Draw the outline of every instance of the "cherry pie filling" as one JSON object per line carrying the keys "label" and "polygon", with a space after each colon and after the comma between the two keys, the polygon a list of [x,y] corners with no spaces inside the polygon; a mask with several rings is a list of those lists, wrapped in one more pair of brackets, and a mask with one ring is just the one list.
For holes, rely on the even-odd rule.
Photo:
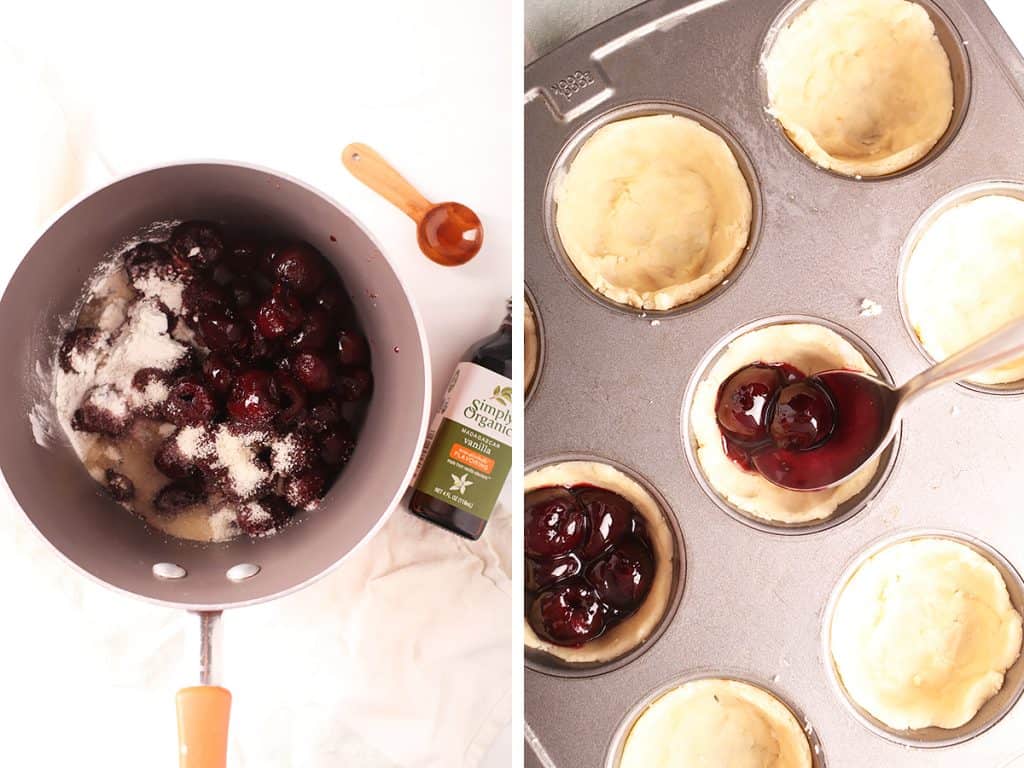
{"label": "cherry pie filling", "polygon": [[544,487],[525,494],[526,619],[540,638],[558,646],[579,647],[599,637],[637,612],[650,591],[657,565],[644,519],[632,503],[614,492],[588,485],[570,487]]}
{"label": "cherry pie filling", "polygon": [[883,427],[880,407],[870,386],[858,385],[855,378],[828,371],[808,376],[789,364],[759,362],[741,368],[724,381],[719,389],[716,405],[716,417],[726,454],[745,471],[756,472],[775,483],[794,490],[814,490],[825,486],[859,467],[870,457],[882,436]]}

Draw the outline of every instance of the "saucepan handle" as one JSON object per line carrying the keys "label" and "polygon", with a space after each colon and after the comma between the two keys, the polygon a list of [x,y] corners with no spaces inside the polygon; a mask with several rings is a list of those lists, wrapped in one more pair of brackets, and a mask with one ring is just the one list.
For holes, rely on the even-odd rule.
{"label": "saucepan handle", "polygon": [[198,645],[200,664],[200,685],[180,689],[176,696],[179,743],[179,768],[226,768],[231,695],[227,689],[214,684],[219,670],[220,640],[220,611],[204,611],[197,613],[199,634]]}
{"label": "saucepan handle", "polygon": [[179,744],[179,768],[226,768],[227,742],[231,702],[231,695],[228,690],[219,686],[202,685],[181,689],[177,694],[177,711]]}

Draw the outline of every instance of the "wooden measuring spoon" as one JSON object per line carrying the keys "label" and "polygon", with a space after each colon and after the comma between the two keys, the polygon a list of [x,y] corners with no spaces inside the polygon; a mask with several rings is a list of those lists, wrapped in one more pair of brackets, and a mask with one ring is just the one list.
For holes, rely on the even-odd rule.
{"label": "wooden measuring spoon", "polygon": [[448,202],[433,204],[424,197],[374,150],[365,144],[352,143],[343,150],[342,163],[359,180],[404,212],[417,223],[417,238],[421,251],[431,260],[444,266],[457,266],[468,262],[479,252],[483,239],[483,227],[475,212],[460,203]]}

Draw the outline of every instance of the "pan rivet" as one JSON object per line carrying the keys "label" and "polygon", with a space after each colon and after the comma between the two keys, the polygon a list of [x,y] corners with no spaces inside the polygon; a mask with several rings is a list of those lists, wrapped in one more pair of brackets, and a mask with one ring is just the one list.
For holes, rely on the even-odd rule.
{"label": "pan rivet", "polygon": [[154,576],[159,579],[172,580],[180,579],[187,576],[187,571],[179,565],[173,563],[163,562],[152,565],[152,571]]}
{"label": "pan rivet", "polygon": [[246,580],[256,575],[261,570],[260,566],[250,563],[242,563],[229,568],[226,573],[226,576],[230,581],[239,582]]}

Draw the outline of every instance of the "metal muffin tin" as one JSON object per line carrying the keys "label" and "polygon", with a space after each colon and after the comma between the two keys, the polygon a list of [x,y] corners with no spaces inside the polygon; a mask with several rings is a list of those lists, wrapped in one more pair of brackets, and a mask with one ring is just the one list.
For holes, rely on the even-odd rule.
{"label": "metal muffin tin", "polygon": [[[579,768],[614,765],[614,753],[633,714],[667,685],[705,676],[736,677],[763,686],[804,717],[830,768],[1002,768],[1024,754],[1024,705],[1010,706],[1024,662],[1012,668],[999,703],[1010,711],[991,727],[955,745],[926,749],[909,738],[880,733],[861,722],[833,680],[822,639],[827,604],[850,563],[879,539],[923,529],[950,531],[998,551],[1009,566],[1024,567],[1024,514],[1020,510],[1018,442],[1024,430],[1024,401],[961,385],[930,394],[908,413],[895,461],[863,507],[840,520],[789,536],[726,513],[703,488],[688,459],[683,409],[694,375],[736,330],[764,318],[814,317],[862,340],[893,379],[900,382],[929,363],[902,320],[899,285],[904,249],[919,218],[945,195],[979,181],[1024,182],[1024,63],[982,0],[918,0],[931,13],[953,66],[956,96],[954,123],[934,151],[910,169],[885,178],[857,180],[821,170],[799,152],[767,112],[761,57],[779,27],[801,5],[782,0],[651,0],[571,40],[526,69],[526,278],[543,331],[544,366],[527,406],[526,465],[539,466],[566,454],[589,454],[631,468],[661,495],[678,521],[687,550],[685,583],[677,609],[663,635],[621,666],[574,678],[532,665],[526,674],[526,715],[532,741],[528,766]],[[567,260],[553,230],[552,186],[587,132],[624,115],[667,110],[666,104],[719,128],[735,148],[756,202],[751,245],[727,284],[701,301],[667,313],[641,312],[596,297]],[[884,310],[879,317],[860,316],[862,299],[877,301]],[[1009,584],[1018,610],[1023,597]]]}

